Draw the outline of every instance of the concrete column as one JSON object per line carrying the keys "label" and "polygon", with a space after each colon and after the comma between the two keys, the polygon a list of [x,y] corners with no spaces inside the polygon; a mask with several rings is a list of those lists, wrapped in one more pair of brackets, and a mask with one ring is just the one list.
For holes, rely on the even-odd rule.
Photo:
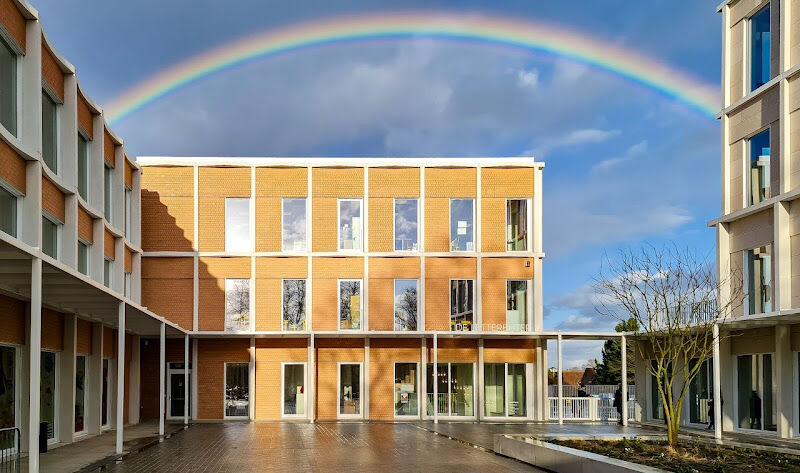
{"label": "concrete column", "polygon": [[[420,185],[418,205],[418,247],[420,254],[420,277],[419,282],[417,312],[418,310],[418,330],[424,331],[426,329],[425,314],[425,289],[426,285],[425,268],[425,255],[424,257],[425,246],[425,167],[421,166],[419,171],[420,177]],[[425,398],[425,409],[427,409],[427,391],[423,391]],[[422,372],[426,380],[426,374],[427,366],[425,365]],[[425,338],[423,338],[423,347],[426,343]]]}
{"label": "concrete column", "polygon": [[791,347],[791,325],[776,325],[775,330],[775,380],[774,384],[777,395],[777,403],[776,407],[777,417],[777,435],[782,438],[792,438],[794,429],[793,422],[794,417],[793,404],[794,379],[793,372],[794,365]]}
{"label": "concrete column", "polygon": [[633,355],[636,368],[634,378],[636,389],[636,398],[634,410],[634,419],[639,422],[647,421],[647,408],[649,401],[648,394],[648,383],[649,379],[646,365],[648,361],[642,358],[638,346],[634,345]]}
{"label": "concrete column", "polygon": [[622,422],[623,426],[627,426],[629,414],[628,411],[628,394],[627,371],[627,340],[625,335],[622,335],[620,343],[621,345],[621,384],[623,408]]}
{"label": "concrete column", "polygon": [[364,371],[363,378],[364,392],[362,393],[363,405],[363,418],[369,421],[370,415],[369,409],[370,403],[370,339],[366,336],[364,343]]}
{"label": "concrete column", "polygon": [[721,396],[721,382],[720,343],[720,338],[719,325],[715,324],[712,331],[713,341],[713,355],[712,359],[713,383],[713,413],[714,435],[717,440],[721,439],[722,435],[722,421]]}
{"label": "concrete column", "polygon": [[36,257],[32,262],[31,285],[29,355],[29,398],[28,435],[29,473],[39,473],[39,439],[41,366],[41,333],[42,323],[41,314],[42,292],[42,260]]}
{"label": "concrete column", "polygon": [[159,345],[159,371],[158,369],[159,376],[159,436],[164,436],[165,410],[165,366],[166,362],[165,357],[165,330],[166,326],[164,322],[161,322],[160,326]]}
{"label": "concrete column", "polygon": [[477,417],[478,421],[482,420],[484,408],[484,345],[484,341],[482,338],[478,340],[478,379],[476,385],[477,392],[475,397],[477,401]]}
{"label": "concrete column", "polygon": [[557,336],[557,374],[558,396],[558,408],[557,406],[558,414],[558,423],[563,425],[563,389],[562,366],[562,336],[560,332]]}
{"label": "concrete column", "polygon": [[140,379],[141,375],[140,348],[141,343],[139,336],[132,336],[130,350],[132,354],[130,362],[129,371],[128,405],[129,409],[129,425],[135,425],[139,423],[140,419]]}
{"label": "concrete column", "polygon": [[535,364],[534,366],[535,374],[535,383],[536,389],[535,394],[535,410],[536,419],[540,421],[545,421],[549,420],[548,380],[547,359],[547,344],[546,340],[537,340]]}
{"label": "concrete column", "polygon": [[[721,375],[720,392],[721,397],[720,402],[722,417],[722,431],[730,431],[734,430],[735,421],[734,404],[734,398],[735,380],[732,375],[733,371],[734,358],[731,353],[730,341],[729,334],[722,332],[722,328],[720,328],[721,333],[719,347],[720,357],[720,368],[717,372]],[[724,372],[725,376],[721,376]]]}
{"label": "concrete column", "polygon": [[[189,420],[189,398],[190,394],[189,389],[189,337],[187,333],[184,337],[184,424],[188,426]],[[194,365],[192,369],[196,369]]]}
{"label": "concrete column", "polygon": [[198,418],[197,411],[197,401],[198,397],[197,393],[198,391],[197,384],[199,367],[198,360],[198,349],[199,339],[195,339],[192,344],[192,356],[191,389],[191,394],[192,398],[191,403],[191,414],[192,418],[196,419]]}
{"label": "concrete column", "polygon": [[124,301],[118,304],[118,332],[116,381],[117,381],[116,398],[116,453],[121,454],[123,450],[124,412],[124,403],[125,339],[126,309]]}
{"label": "concrete column", "polygon": [[314,423],[315,417],[315,407],[316,403],[315,390],[316,370],[315,359],[315,344],[313,332],[309,337],[308,348],[308,363],[306,376],[307,378],[307,394],[306,398],[308,415],[311,423]]}
{"label": "concrete column", "polygon": [[249,418],[252,422],[255,418],[256,378],[256,360],[255,341],[255,337],[250,337],[249,360],[249,370],[248,374],[249,376],[248,389],[249,393],[248,395],[249,407],[248,405]]}
{"label": "concrete column", "polygon": [[[480,165],[476,168],[476,195],[473,218],[474,224],[474,243],[477,256],[476,267],[476,277],[474,289],[474,298],[475,303],[474,320],[475,326],[471,329],[474,330],[476,326],[479,331],[483,331],[482,302],[482,258],[481,254],[482,248],[482,200],[481,196],[482,178],[482,169]],[[480,392],[476,398],[480,400]],[[477,382],[481,383],[482,379]]]}
{"label": "concrete column", "polygon": [[59,408],[57,413],[59,430],[58,434],[60,442],[65,443],[73,442],[75,418],[75,389],[76,367],[76,326],[77,320],[75,314],[64,314],[64,343],[59,362],[59,377],[58,404]]}
{"label": "concrete column", "polygon": [[101,432],[102,414],[102,382],[103,368],[102,343],[103,329],[101,323],[92,323],[92,354],[87,357],[88,389],[86,413],[87,430],[89,434],[97,434]]}
{"label": "concrete column", "polygon": [[[773,254],[774,276],[774,287],[775,303],[772,311],[784,310],[791,308],[791,300],[792,296],[791,291],[792,281],[790,227],[790,222],[789,213],[791,202],[776,202],[774,206],[773,218],[774,220],[774,234],[773,238],[774,242]],[[789,154],[780,153],[784,156]]]}
{"label": "concrete column", "polygon": [[438,423],[438,355],[438,334],[434,331],[433,338],[433,396],[434,424]]}
{"label": "concrete column", "polygon": [[421,354],[420,352],[421,368],[419,371],[420,375],[420,387],[418,396],[419,402],[418,401],[419,409],[419,417],[422,421],[427,413],[427,340],[424,336],[421,340]]}

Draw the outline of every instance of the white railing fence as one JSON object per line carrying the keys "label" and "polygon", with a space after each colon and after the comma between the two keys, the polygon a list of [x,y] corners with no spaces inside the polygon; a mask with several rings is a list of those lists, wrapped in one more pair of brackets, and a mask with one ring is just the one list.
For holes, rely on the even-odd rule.
{"label": "white railing fence", "polygon": [[[615,422],[619,420],[619,415],[613,404],[614,396],[617,386],[611,385],[599,385],[580,388],[573,386],[562,386],[562,419],[572,421]],[[558,387],[550,385],[548,391],[548,404],[549,418],[556,421],[559,417],[558,396]],[[634,385],[628,385],[627,410],[628,420],[633,419],[635,410],[636,394]]]}

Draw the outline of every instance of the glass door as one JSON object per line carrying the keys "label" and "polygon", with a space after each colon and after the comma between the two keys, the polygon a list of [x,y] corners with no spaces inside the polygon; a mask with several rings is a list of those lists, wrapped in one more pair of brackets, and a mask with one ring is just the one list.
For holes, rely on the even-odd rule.
{"label": "glass door", "polygon": [[101,426],[105,428],[109,428],[109,404],[110,406],[109,398],[110,394],[109,389],[109,377],[110,361],[107,357],[102,360],[101,406]]}
{"label": "glass door", "polygon": [[249,418],[249,363],[245,362],[233,362],[231,363],[225,363],[225,409],[224,413],[226,418]]}
{"label": "glass door", "polygon": [[362,414],[360,401],[361,399],[361,363],[340,363],[339,368],[339,410],[338,412],[339,418],[361,418]]}
{"label": "glass door", "polygon": [[[167,396],[169,400],[167,418],[183,418],[186,397],[191,391],[191,365],[189,371],[189,384],[185,386],[185,377],[186,371],[184,368],[184,363],[170,363],[168,371]],[[189,405],[189,412],[191,412],[191,405]],[[191,403],[191,399],[188,400]]]}
{"label": "glass door", "polygon": [[[6,346],[0,345],[0,428],[8,428],[16,426],[17,411],[18,405],[16,401],[17,386],[16,373],[17,368],[16,357],[16,348],[12,346]],[[0,443],[0,452],[17,447],[9,436],[7,443]]]}
{"label": "glass door", "polygon": [[433,415],[434,404],[440,415],[449,416],[470,417],[475,415],[474,406],[474,365],[470,363],[438,363],[436,378],[438,397],[435,404],[433,398],[433,365],[428,363],[427,374],[427,386],[429,403],[428,414]]}
{"label": "glass door", "polygon": [[772,354],[755,354],[737,356],[737,385],[736,396],[738,420],[738,428],[745,429],[771,431],[776,431],[777,415],[774,407],[776,403],[775,394],[773,387],[773,371]]}
{"label": "glass door", "polygon": [[56,423],[57,419],[57,402],[58,398],[57,387],[57,357],[55,352],[41,351],[41,371],[40,378],[41,382],[40,391],[40,422],[47,422],[47,436],[48,442],[52,443],[57,441],[57,427]]}
{"label": "glass door", "polygon": [[417,382],[417,373],[418,363],[395,363],[394,368],[394,395],[395,417],[415,416],[419,415],[418,405]]}
{"label": "glass door", "polygon": [[[695,424],[709,424],[709,408],[712,402],[712,384],[713,377],[711,360],[707,359],[702,362],[699,370],[689,387],[689,422]],[[693,359],[690,362],[693,367],[699,360]]]}
{"label": "glass door", "polygon": [[86,395],[86,375],[87,371],[86,360],[86,356],[82,355],[76,355],[75,397],[75,419],[74,430],[76,434],[86,432],[85,417]]}
{"label": "glass door", "polygon": [[282,417],[306,417],[306,385],[305,364],[301,363],[288,363],[283,364],[282,389]]}
{"label": "glass door", "polygon": [[524,363],[489,363],[484,365],[484,416],[489,417],[526,417],[526,376]]}

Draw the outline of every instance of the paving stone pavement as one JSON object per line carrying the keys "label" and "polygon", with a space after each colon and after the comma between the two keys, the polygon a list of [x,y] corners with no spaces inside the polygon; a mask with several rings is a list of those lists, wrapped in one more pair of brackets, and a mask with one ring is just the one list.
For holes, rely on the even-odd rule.
{"label": "paving stone pavement", "polygon": [[270,423],[217,423],[211,424],[197,424],[173,437],[107,468],[107,472],[167,472],[186,471],[194,473],[227,472],[325,472],[354,471],[367,473],[410,472],[456,472],[460,473],[481,472],[540,472],[536,468],[426,431],[413,424],[320,423],[314,424]]}

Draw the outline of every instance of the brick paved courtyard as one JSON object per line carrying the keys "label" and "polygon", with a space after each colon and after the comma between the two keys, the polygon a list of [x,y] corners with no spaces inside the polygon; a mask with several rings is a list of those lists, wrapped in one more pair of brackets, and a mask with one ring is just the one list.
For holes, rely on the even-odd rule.
{"label": "brick paved courtyard", "polygon": [[193,473],[216,472],[324,472],[349,471],[386,473],[391,472],[531,472],[541,471],[532,467],[423,430],[412,424],[353,424],[227,423],[223,424],[197,424],[161,443],[108,468],[108,472],[162,472],[189,471]]}

